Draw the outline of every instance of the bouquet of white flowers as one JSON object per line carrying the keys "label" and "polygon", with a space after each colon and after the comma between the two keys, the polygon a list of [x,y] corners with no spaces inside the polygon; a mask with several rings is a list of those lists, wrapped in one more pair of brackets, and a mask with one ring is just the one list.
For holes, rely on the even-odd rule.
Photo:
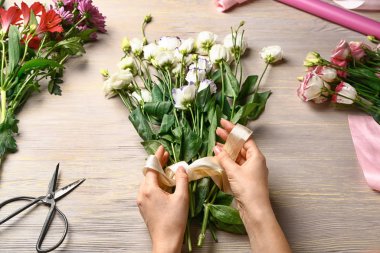
{"label": "bouquet of white flowers", "polygon": [[[257,119],[264,110],[270,91],[259,92],[260,83],[268,65],[282,59],[282,49],[277,46],[266,47],[260,53],[267,64],[262,76],[250,75],[243,81],[241,58],[248,46],[244,37],[243,22],[223,39],[223,44],[218,43],[216,34],[206,31],[199,33],[196,39],[181,39],[177,37],[162,37],[157,41],[149,43],[144,31],[147,24],[152,20],[151,16],[146,16],[143,23],[143,39],[123,39],[122,46],[124,55],[118,65],[119,70],[111,75],[106,69],[101,72],[105,78],[104,89],[107,98],[119,96],[130,112],[129,118],[138,133],[143,140],[142,145],[149,154],[153,154],[161,144],[170,154],[169,165],[181,161],[190,163],[200,158],[213,155],[213,148],[217,142],[215,132],[221,118],[245,125],[248,121]],[[231,206],[233,197],[221,191],[208,176],[199,180],[189,183],[190,200],[189,225],[195,218],[203,224],[198,240],[198,246],[202,246],[207,227],[216,241],[216,229],[242,234],[246,232],[237,210]],[[190,252],[192,247],[190,235],[187,231],[186,239]]]}

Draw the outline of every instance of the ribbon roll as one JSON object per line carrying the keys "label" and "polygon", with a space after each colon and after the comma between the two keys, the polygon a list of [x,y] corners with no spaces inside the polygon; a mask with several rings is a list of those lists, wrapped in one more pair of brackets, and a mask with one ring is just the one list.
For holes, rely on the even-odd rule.
{"label": "ribbon roll", "polygon": [[380,1],[378,0],[334,0],[335,3],[343,7],[343,8],[350,9],[369,10],[380,10]]}
{"label": "ribbon roll", "polygon": [[[194,181],[206,177],[210,177],[221,190],[227,193],[231,193],[231,190],[227,176],[224,170],[218,162],[217,157],[207,157],[201,158],[195,161],[190,165],[183,161],[179,162],[168,167],[164,171],[157,157],[150,154],[143,169],[144,176],[149,169],[157,171],[159,174],[159,182],[162,187],[174,187],[176,183],[175,180],[175,172],[179,167],[183,167],[186,171],[188,175],[189,181]],[[244,126],[237,124],[231,131],[223,148],[230,156],[233,160],[237,159],[238,155],[243,147],[245,142],[249,139],[252,134],[251,130]]]}

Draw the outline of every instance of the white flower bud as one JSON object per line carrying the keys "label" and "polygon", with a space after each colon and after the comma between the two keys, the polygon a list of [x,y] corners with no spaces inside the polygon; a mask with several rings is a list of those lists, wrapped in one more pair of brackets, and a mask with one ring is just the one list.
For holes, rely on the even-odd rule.
{"label": "white flower bud", "polygon": [[217,38],[217,35],[211,32],[206,31],[202,31],[204,32],[199,33],[197,37],[196,44],[198,52],[202,55],[207,55],[210,50],[215,43]]}
{"label": "white flower bud", "polygon": [[211,48],[209,56],[210,58],[210,60],[213,64],[218,63],[219,63],[224,60],[224,61],[229,62],[231,58],[230,55],[230,53],[228,49],[222,45],[218,44],[216,44]]}
{"label": "white flower bud", "polygon": [[268,64],[272,64],[279,61],[283,59],[283,51],[281,47],[276,45],[272,46],[265,47],[261,50],[260,55],[263,60]]}
{"label": "white flower bud", "polygon": [[137,56],[140,56],[143,50],[143,45],[144,47],[143,41],[137,38],[132,38],[134,39],[130,40],[130,44],[132,53]]}
{"label": "white flower bud", "polygon": [[178,48],[180,53],[184,55],[186,55],[192,52],[194,48],[194,44],[195,42],[193,38],[188,38],[190,39],[183,40],[179,48]]}
{"label": "white flower bud", "polygon": [[146,60],[150,61],[155,58],[159,50],[159,49],[158,45],[154,43],[151,43],[143,47],[143,55]]}
{"label": "white flower bud", "polygon": [[243,35],[242,32],[238,32],[240,33],[234,34],[235,36],[236,34],[235,43],[234,42],[233,36],[232,34],[228,34],[224,39],[224,46],[232,52],[230,53],[240,53],[240,55],[243,55],[248,46],[248,44],[246,40],[241,36]]}
{"label": "white flower bud", "polygon": [[161,37],[159,41],[158,40],[158,45],[160,49],[165,50],[169,50],[169,51],[173,50],[177,48],[181,45],[181,40],[177,37],[171,37],[167,36],[165,37]]}

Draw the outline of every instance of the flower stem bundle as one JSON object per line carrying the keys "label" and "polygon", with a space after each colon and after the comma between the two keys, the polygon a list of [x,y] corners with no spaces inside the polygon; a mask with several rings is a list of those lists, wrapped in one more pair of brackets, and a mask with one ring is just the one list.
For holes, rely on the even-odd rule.
{"label": "flower stem bundle", "polygon": [[308,68],[306,76],[300,81],[302,81],[298,89],[298,96],[304,101],[312,101],[316,103],[323,103],[329,101],[336,104],[353,105],[370,115],[380,124],[380,42],[373,37],[369,36],[369,40],[375,44],[375,46],[371,46],[361,42],[356,42],[352,41],[348,43],[342,39],[333,51],[330,61],[322,58],[318,52],[309,52],[303,64]]}
{"label": "flower stem bundle", "polygon": [[70,57],[82,55],[85,51],[83,45],[87,42],[95,40],[97,32],[105,32],[105,18],[93,4],[91,0],[68,0],[64,1],[56,0],[52,7],[46,7],[37,1],[29,6],[23,1],[19,7],[16,3],[7,9],[0,8],[1,25],[0,36],[0,53],[1,57],[0,88],[1,105],[0,122],[0,158],[3,159],[7,153],[17,151],[15,136],[18,132],[17,121],[15,115],[27,101],[34,92],[39,92],[41,85],[46,83],[51,94],[60,95],[63,72],[63,65]]}
{"label": "flower stem bundle", "polygon": [[[213,155],[213,148],[217,142],[215,133],[221,118],[245,125],[248,121],[257,119],[264,110],[271,91],[259,92],[259,76],[250,74],[243,82],[242,57],[248,46],[244,37],[243,22],[223,39],[223,44],[218,43],[217,35],[208,31],[200,32],[196,38],[161,37],[158,41],[149,42],[145,33],[146,26],[153,18],[148,15],[142,24],[143,39],[135,38],[131,39],[125,38],[122,43],[123,56],[118,64],[118,71],[111,74],[105,69],[101,72],[105,79],[103,88],[107,99],[118,95],[130,113],[129,118],[142,140],[142,144],[148,154],[154,154],[159,146],[163,145],[170,155],[169,165],[182,161],[190,163],[200,158]],[[221,191],[209,176],[189,183],[190,204],[188,224],[185,237],[189,252],[193,245],[190,234],[190,224],[198,221],[201,225],[201,230],[196,245],[203,246],[207,228],[217,242],[216,229],[241,234],[246,232],[237,210],[231,206],[233,197]],[[264,48],[261,54],[267,65],[282,60],[282,51],[279,46]]]}

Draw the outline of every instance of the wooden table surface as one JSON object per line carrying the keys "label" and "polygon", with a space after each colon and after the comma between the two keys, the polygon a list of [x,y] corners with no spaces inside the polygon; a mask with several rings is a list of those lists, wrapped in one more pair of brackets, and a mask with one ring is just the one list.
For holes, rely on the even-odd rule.
{"label": "wooden table surface", "polygon": [[[271,199],[277,216],[295,252],[380,252],[380,195],[368,188],[358,165],[347,122],[347,115],[351,111],[338,111],[328,106],[316,106],[302,102],[296,97],[297,77],[303,74],[302,62],[308,51],[317,50],[326,57],[342,37],[348,40],[365,40],[364,36],[273,1],[257,0],[224,14],[217,13],[212,1],[190,0],[181,1],[167,0],[124,1],[120,0],[94,1],[108,18],[108,34],[101,37],[99,42],[87,46],[87,54],[83,57],[70,60],[66,69],[62,97],[50,96],[45,89],[30,99],[18,118],[20,122],[20,134],[17,138],[20,151],[7,157],[0,170],[0,201],[19,195],[39,196],[45,193],[55,165],[61,162],[60,187],[84,176],[87,181],[57,204],[66,215],[70,223],[68,237],[56,252],[150,252],[150,238],[135,203],[139,183],[142,179],[141,168],[147,155],[139,143],[140,139],[128,120],[128,113],[119,99],[105,100],[102,89],[102,80],[99,74],[101,68],[117,69],[115,65],[121,56],[120,43],[123,36],[131,37],[140,36],[140,25],[145,14],[151,13],[155,21],[146,29],[150,39],[156,39],[164,35],[175,35],[185,38],[196,35],[200,31],[209,30],[219,34],[221,38],[229,32],[229,27],[245,20],[245,27],[250,47],[249,55],[243,60],[248,73],[261,73],[264,66],[257,53],[264,46],[275,44],[281,45],[285,51],[286,63],[271,68],[262,88],[274,91],[264,114],[259,120],[251,124],[256,141],[266,156],[270,172]],[[33,252],[47,209],[41,205],[0,227],[0,252]],[[250,252],[247,237],[218,232],[220,243],[213,243],[209,235],[203,248],[196,248],[194,252]],[[61,221],[56,219],[56,227],[50,235],[51,242],[59,236]],[[379,21],[380,13],[362,13]],[[7,207],[0,211],[0,218],[12,209]]]}

